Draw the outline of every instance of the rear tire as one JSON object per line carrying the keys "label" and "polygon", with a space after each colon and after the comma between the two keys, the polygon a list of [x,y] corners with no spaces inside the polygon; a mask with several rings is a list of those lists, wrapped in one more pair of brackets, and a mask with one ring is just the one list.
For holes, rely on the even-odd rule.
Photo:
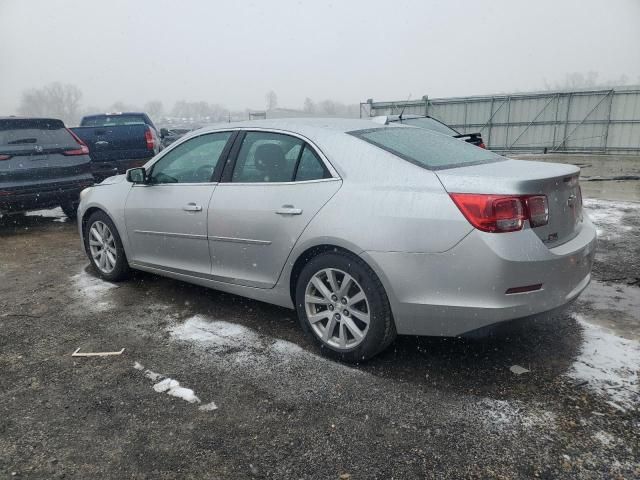
{"label": "rear tire", "polygon": [[296,308],[302,329],[319,347],[322,353],[333,358],[352,363],[362,362],[376,355],[389,346],[396,336],[396,331],[389,302],[382,283],[370,267],[360,257],[339,251],[321,254],[311,259],[302,270],[296,284]]}
{"label": "rear tire", "polygon": [[89,218],[84,227],[83,234],[83,239],[86,252],[92,266],[101,278],[110,281],[120,281],[129,277],[130,269],[120,237],[114,224],[107,214],[102,211],[95,211]]}

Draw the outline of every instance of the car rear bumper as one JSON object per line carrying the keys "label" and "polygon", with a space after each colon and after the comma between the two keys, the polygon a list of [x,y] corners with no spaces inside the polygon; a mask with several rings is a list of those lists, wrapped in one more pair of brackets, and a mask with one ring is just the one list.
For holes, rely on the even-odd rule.
{"label": "car rear bumper", "polygon": [[[581,293],[590,282],[596,239],[595,227],[586,218],[579,234],[570,241],[551,249],[547,248],[531,229],[505,234],[492,234],[474,230],[457,245],[446,253],[432,254],[385,252],[366,252],[361,255],[372,266],[383,282],[389,297],[398,333],[403,334],[439,336],[457,336],[493,324],[521,318],[532,318],[558,313]],[[542,284],[540,289],[524,293],[506,293],[509,288],[530,286]]]}
{"label": "car rear bumper", "polygon": [[69,202],[79,201],[79,195],[80,191],[94,183],[93,177],[87,174],[77,177],[73,180],[55,181],[45,183],[26,186],[8,188],[4,187],[0,184],[0,213],[13,213],[54,207]]}

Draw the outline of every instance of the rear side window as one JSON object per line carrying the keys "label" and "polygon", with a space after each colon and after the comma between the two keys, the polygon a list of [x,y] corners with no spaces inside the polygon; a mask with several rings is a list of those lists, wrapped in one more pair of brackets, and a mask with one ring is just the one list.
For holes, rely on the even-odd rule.
{"label": "rear side window", "polygon": [[284,134],[265,132],[247,132],[239,152],[232,177],[232,182],[245,183],[255,183],[288,182],[293,180],[296,164],[304,144],[301,139]]}
{"label": "rear side window", "polygon": [[352,135],[387,151],[409,162],[430,170],[444,169],[491,162],[502,161],[504,158],[484,149],[476,147],[458,139],[435,133],[425,129],[412,127],[386,127],[348,132]]}
{"label": "rear side window", "polygon": [[321,179],[330,177],[329,173],[322,162],[311,148],[307,145],[305,145],[303,152],[300,158],[295,177],[295,181],[305,181]]}
{"label": "rear side window", "polygon": [[39,148],[61,148],[78,145],[76,141],[66,129],[61,121],[55,120],[50,121],[21,119],[22,120],[0,120],[0,151],[12,151],[14,155],[22,151],[27,152]]}

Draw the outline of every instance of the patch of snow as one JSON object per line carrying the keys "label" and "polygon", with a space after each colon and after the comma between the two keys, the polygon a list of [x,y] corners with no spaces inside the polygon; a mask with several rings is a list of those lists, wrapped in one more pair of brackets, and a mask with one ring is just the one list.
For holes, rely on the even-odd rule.
{"label": "patch of snow", "polygon": [[593,436],[593,438],[597,440],[605,446],[611,446],[617,443],[616,437],[609,433],[604,431],[597,431]]}
{"label": "patch of snow", "polygon": [[485,421],[489,427],[502,431],[508,428],[512,429],[519,426],[525,429],[531,429],[539,427],[554,428],[556,420],[555,414],[551,412],[541,409],[533,408],[518,401],[509,401],[486,398],[483,398],[477,405],[479,411],[477,416]]}
{"label": "patch of snow", "polygon": [[624,284],[615,283],[611,284],[593,280],[582,294],[579,301],[591,304],[592,307],[598,310],[612,310],[622,312],[640,322],[640,288]]}
{"label": "patch of snow", "polygon": [[199,406],[198,410],[199,409],[201,411],[211,411],[216,410],[218,409],[217,405],[213,402],[210,402],[210,403]]}
{"label": "patch of snow", "polygon": [[620,238],[622,232],[627,232],[633,230],[634,226],[624,225],[623,219],[627,216],[634,215],[636,216],[640,214],[640,203],[613,201],[597,199],[584,199],[584,207],[587,215],[596,226],[598,236],[604,239],[609,240]]}
{"label": "patch of snow", "polygon": [[58,208],[51,209],[31,211],[26,213],[26,216],[38,216],[46,218],[54,218],[58,220],[56,221],[66,222],[67,218],[66,216],[60,207],[56,207]]}
{"label": "patch of snow", "polygon": [[[133,368],[139,371],[144,371],[145,377],[155,381],[160,380],[152,386],[153,390],[159,393],[165,393],[171,396],[179,398],[188,402],[189,403],[201,403],[199,397],[195,394],[194,390],[181,386],[179,381],[147,369],[141,364],[139,362],[135,362]],[[199,409],[203,411],[212,411],[218,408],[213,401],[209,403],[201,406]]]}
{"label": "patch of snow", "polygon": [[88,308],[94,311],[104,311],[112,308],[112,303],[104,299],[105,293],[119,286],[112,283],[107,282],[84,271],[70,277],[77,294],[85,303]]}
{"label": "patch of snow", "polygon": [[179,339],[207,345],[215,347],[245,347],[258,342],[259,337],[256,333],[249,329],[240,325],[224,321],[211,321],[200,315],[197,315],[190,318],[186,321],[170,330],[172,335]]}
{"label": "patch of snow", "polygon": [[637,408],[640,403],[640,387],[639,382],[640,360],[640,344],[635,341],[622,338],[601,327],[591,324],[580,315],[574,316],[583,329],[584,342],[580,354],[569,372],[570,377],[578,381],[587,381],[589,388],[602,395],[608,397],[613,407],[623,411]]}

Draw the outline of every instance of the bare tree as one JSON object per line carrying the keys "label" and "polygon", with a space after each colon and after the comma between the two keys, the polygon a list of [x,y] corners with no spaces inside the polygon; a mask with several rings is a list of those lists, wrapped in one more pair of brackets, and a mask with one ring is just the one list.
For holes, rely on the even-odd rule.
{"label": "bare tree", "polygon": [[278,104],[277,94],[272,90],[265,95],[266,101],[266,106],[267,110],[272,110],[276,108]]}
{"label": "bare tree", "polygon": [[79,120],[80,100],[83,94],[77,86],[69,84],[62,84],[59,82],[55,82],[38,89],[31,89],[23,92],[20,104],[18,110],[21,115],[36,116],[49,116],[63,119],[66,123],[75,123]]}
{"label": "bare tree", "polygon": [[148,101],[144,106],[144,110],[153,120],[160,119],[164,114],[164,110],[162,102],[158,100]]}
{"label": "bare tree", "polygon": [[311,98],[307,97],[306,97],[304,102],[303,111],[307,113],[315,113],[316,109],[316,107],[314,103]]}

